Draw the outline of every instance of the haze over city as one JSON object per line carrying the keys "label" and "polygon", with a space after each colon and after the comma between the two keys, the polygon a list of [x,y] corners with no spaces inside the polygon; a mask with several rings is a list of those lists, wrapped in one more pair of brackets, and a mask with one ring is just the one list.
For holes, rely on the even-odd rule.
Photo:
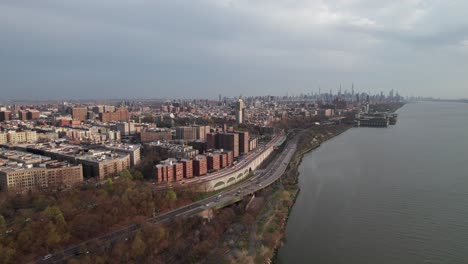
{"label": "haze over city", "polygon": [[338,90],[340,84],[346,89],[350,89],[353,82],[357,90],[374,93],[394,89],[404,96],[414,95],[447,98],[468,98],[466,72],[468,65],[468,1],[419,1],[415,0],[393,1],[338,1],[250,1],[246,0],[156,1],[32,1],[4,0],[0,5],[0,33],[2,37],[0,67],[3,99],[155,98],[169,98],[217,97],[219,93],[228,96],[273,94],[277,95],[296,94],[318,91]]}

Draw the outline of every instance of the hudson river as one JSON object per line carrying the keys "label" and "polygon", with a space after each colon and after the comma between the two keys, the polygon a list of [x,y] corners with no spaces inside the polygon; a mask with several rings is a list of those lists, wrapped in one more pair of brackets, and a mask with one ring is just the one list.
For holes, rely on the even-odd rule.
{"label": "hudson river", "polygon": [[341,135],[325,143],[319,148],[305,156],[301,165],[299,182],[301,190],[288,221],[285,245],[279,250],[277,262],[284,264],[308,263],[312,264],[355,263],[468,263],[468,104],[454,103],[415,103],[406,105],[398,111],[399,115],[397,125],[389,128],[353,128]]}

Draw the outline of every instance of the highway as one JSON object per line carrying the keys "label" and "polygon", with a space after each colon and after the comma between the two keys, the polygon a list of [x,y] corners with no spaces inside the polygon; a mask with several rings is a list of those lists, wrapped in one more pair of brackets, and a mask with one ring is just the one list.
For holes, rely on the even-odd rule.
{"label": "highway", "polygon": [[[177,218],[195,216],[206,210],[220,208],[239,201],[243,199],[243,197],[251,195],[260,190],[270,185],[280,178],[285,171],[297,148],[297,136],[288,141],[284,149],[265,169],[257,171],[256,175],[243,182],[204,200],[193,203],[147,220],[148,222],[156,224],[167,223],[172,221]],[[91,254],[95,251],[99,251],[101,247],[106,247],[119,241],[127,241],[140,229],[140,225],[135,224],[82,243],[77,245],[70,246],[62,251],[42,257],[35,262],[38,263],[64,263],[67,259],[81,255]]]}

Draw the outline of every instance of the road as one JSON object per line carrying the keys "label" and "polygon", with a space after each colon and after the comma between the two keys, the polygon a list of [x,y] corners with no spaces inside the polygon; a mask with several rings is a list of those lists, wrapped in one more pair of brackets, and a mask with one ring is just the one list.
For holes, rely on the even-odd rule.
{"label": "road", "polygon": [[[206,210],[219,208],[241,200],[245,196],[251,195],[275,182],[285,171],[289,163],[297,148],[297,136],[289,141],[279,156],[264,169],[257,171],[254,177],[216,195],[203,200],[185,206],[147,220],[150,223],[158,224],[170,222],[177,218],[195,216]],[[140,229],[140,225],[134,224],[129,226],[85,242],[78,245],[71,246],[58,253],[52,254],[37,260],[36,263],[64,263],[67,259],[81,255],[92,254],[94,250],[108,246],[119,241],[127,241]]]}

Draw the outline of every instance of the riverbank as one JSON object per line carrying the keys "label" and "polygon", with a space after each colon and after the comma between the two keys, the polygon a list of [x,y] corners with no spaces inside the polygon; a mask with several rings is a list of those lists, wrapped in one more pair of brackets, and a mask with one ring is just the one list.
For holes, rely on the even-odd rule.
{"label": "riverbank", "polygon": [[278,202],[278,209],[286,211],[286,217],[285,217],[279,221],[280,225],[278,231],[278,240],[275,241],[274,245],[271,249],[272,253],[267,262],[274,262],[278,249],[283,245],[287,221],[292,208],[300,191],[300,188],[298,184],[298,179],[300,175],[298,169],[305,155],[310,152],[321,146],[321,144],[343,133],[352,127],[350,126],[338,126],[334,127],[327,127],[318,131],[313,129],[305,131],[305,133],[301,137],[298,149],[295,154],[283,176],[282,184],[284,188],[284,192],[288,193],[288,195],[283,194],[282,198],[289,196],[291,201],[291,203],[284,199],[280,199]]}
{"label": "riverbank", "polygon": [[[257,194],[241,219],[241,225],[232,227],[235,232],[231,232],[222,242],[225,254],[225,259],[227,263],[270,263],[274,260],[277,250],[282,246],[283,242],[287,220],[299,192],[298,179],[299,174],[298,169],[304,155],[317,148],[324,142],[348,130],[351,126],[343,126],[339,126],[313,127],[301,133],[297,150],[281,179],[277,183]],[[231,233],[237,233],[235,239]]]}

